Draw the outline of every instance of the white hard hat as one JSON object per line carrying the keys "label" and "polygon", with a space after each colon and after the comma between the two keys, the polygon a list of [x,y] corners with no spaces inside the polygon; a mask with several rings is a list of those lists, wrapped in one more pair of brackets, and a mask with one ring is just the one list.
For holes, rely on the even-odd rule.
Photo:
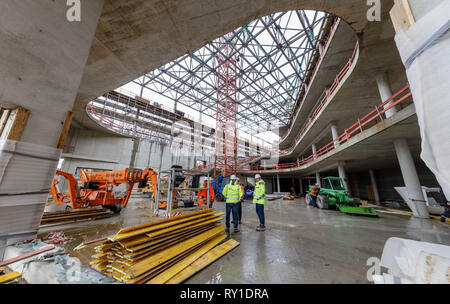
{"label": "white hard hat", "polygon": [[231,175],[230,179],[232,180],[236,180],[238,178],[234,175]]}
{"label": "white hard hat", "polygon": [[256,179],[260,178],[259,179],[261,178],[260,174],[256,174],[255,176],[255,180]]}

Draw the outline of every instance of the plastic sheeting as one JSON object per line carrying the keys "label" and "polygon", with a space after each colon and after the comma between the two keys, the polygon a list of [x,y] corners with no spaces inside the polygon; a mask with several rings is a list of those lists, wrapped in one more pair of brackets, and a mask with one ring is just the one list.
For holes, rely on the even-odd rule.
{"label": "plastic sheeting", "polygon": [[55,148],[22,142],[6,140],[0,140],[0,239],[7,240],[7,244],[9,244],[25,239],[34,237],[37,232],[47,200],[52,180],[56,170],[60,156],[61,150]]}
{"label": "plastic sheeting", "polygon": [[446,283],[450,283],[450,246],[430,243],[392,237],[388,239],[384,247],[381,259],[381,266],[388,268],[390,274],[383,274],[384,282],[380,277],[374,278],[376,283],[417,283],[421,284]]}
{"label": "plastic sheeting", "polygon": [[400,30],[395,38],[403,63],[408,62],[407,74],[416,109],[422,141],[422,147],[421,158],[435,175],[447,198],[450,198],[450,73],[450,62],[448,58],[450,47],[450,32],[445,29],[450,17],[450,0],[443,2],[421,18],[405,32]]}

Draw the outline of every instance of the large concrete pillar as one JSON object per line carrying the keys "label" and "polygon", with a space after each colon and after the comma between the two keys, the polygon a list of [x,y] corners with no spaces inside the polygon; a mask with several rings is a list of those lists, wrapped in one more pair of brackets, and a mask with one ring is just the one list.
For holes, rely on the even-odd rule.
{"label": "large concrete pillar", "polygon": [[135,138],[131,141],[133,142],[133,146],[130,159],[129,168],[134,168],[136,164],[136,158],[139,148],[140,144],[140,140],[139,138]]}
{"label": "large concrete pillar", "polygon": [[336,126],[335,124],[331,124],[332,139],[333,139],[335,147],[336,146],[340,145],[339,144],[337,141],[339,137],[338,131]]}
{"label": "large concrete pillar", "polygon": [[302,179],[300,176],[299,180],[300,190],[299,194],[302,195],[304,194],[303,187]]}
{"label": "large concrete pillar", "polygon": [[316,179],[316,183],[320,185],[318,186],[321,186],[320,175],[320,173],[318,172],[315,173]]}
{"label": "large concrete pillar", "polygon": [[277,192],[281,192],[280,182],[280,178],[278,173],[276,177],[277,179]]}
{"label": "large concrete pillar", "polygon": [[429,218],[428,210],[426,206],[424,197],[422,191],[420,181],[416,169],[413,158],[408,145],[406,139],[398,139],[394,141],[395,149],[404,181],[409,196],[408,198],[415,207],[417,212],[413,210],[415,217],[425,218]]}
{"label": "large concrete pillar", "polygon": [[[393,95],[392,90],[390,86],[387,73],[380,73],[375,76],[379,91],[380,96],[382,101],[383,102],[387,100]],[[385,112],[385,114],[387,118],[393,115],[398,111],[396,106]],[[391,101],[385,105],[384,108],[389,107],[392,103],[392,101]]]}
{"label": "large concrete pillar", "polygon": [[373,192],[375,199],[377,205],[380,205],[380,198],[379,194],[375,177],[374,171],[371,169],[369,172],[371,183],[373,191]]}
{"label": "large concrete pillar", "polygon": [[[403,179],[410,197],[410,203],[414,205],[416,210],[411,210],[414,212],[414,216],[424,218],[429,218],[429,214],[425,204],[425,202],[421,188],[420,183],[412,156],[408,145],[405,139],[396,139],[394,144]],[[376,75],[376,79],[381,99],[384,102],[393,95],[389,82],[388,77],[386,73],[381,73]],[[386,117],[389,118],[397,112],[397,108],[394,107],[385,112]],[[385,105],[385,109],[392,103],[390,102]]]}
{"label": "large concrete pillar", "polygon": [[347,191],[350,192],[350,190],[348,181],[344,165],[345,163],[343,161],[339,161],[341,162],[338,162],[338,173],[340,178],[344,181],[344,185],[345,185]]}
{"label": "large concrete pillar", "polygon": [[67,112],[72,111],[90,51],[99,18],[103,8],[103,0],[81,1],[81,21],[69,22],[66,16],[70,8],[65,1],[25,1],[3,0],[0,4],[0,88],[1,96],[0,104],[13,108],[20,107],[29,111],[29,117],[21,127],[23,132],[12,141],[2,141],[2,147],[10,153],[0,152],[0,159],[5,169],[2,176],[0,186],[0,243],[6,245],[25,239],[33,238],[37,232],[48,195],[49,189],[57,167],[61,151],[56,148],[62,133]]}
{"label": "large concrete pillar", "polygon": [[317,152],[316,145],[314,142],[311,147],[312,147],[312,153],[313,155]]}

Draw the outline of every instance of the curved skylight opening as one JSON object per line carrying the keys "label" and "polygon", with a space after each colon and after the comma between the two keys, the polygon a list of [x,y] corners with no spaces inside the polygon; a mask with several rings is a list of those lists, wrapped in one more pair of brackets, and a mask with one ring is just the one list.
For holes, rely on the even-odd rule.
{"label": "curved skylight opening", "polygon": [[[237,64],[238,72],[238,130],[242,133],[256,135],[288,124],[294,107],[312,59],[318,53],[318,43],[323,36],[324,26],[329,15],[323,12],[313,11],[294,10],[272,14],[259,18],[231,32],[235,37],[234,51],[238,58]],[[186,113],[211,125],[215,124],[217,93],[216,85],[217,81],[216,69],[218,62],[219,38],[210,43],[179,58],[139,78],[123,87],[132,91],[136,94]]]}

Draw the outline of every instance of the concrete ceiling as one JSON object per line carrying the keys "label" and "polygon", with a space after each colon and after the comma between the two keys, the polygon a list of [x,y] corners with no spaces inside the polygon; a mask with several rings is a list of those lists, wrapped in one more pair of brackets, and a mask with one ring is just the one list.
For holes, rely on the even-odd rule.
{"label": "concrete ceiling", "polygon": [[[203,0],[105,0],[103,11],[101,15],[74,107],[75,121],[89,127],[96,127],[83,112],[86,103],[98,96],[123,85],[175,59],[189,51],[200,47],[206,43],[258,17],[277,12],[294,9],[306,9],[326,11],[340,17],[350,24],[357,33],[363,33],[368,23],[366,16],[369,7],[363,0],[229,0],[225,1]],[[389,18],[387,13],[393,5],[391,0],[381,0],[382,18]]]}

